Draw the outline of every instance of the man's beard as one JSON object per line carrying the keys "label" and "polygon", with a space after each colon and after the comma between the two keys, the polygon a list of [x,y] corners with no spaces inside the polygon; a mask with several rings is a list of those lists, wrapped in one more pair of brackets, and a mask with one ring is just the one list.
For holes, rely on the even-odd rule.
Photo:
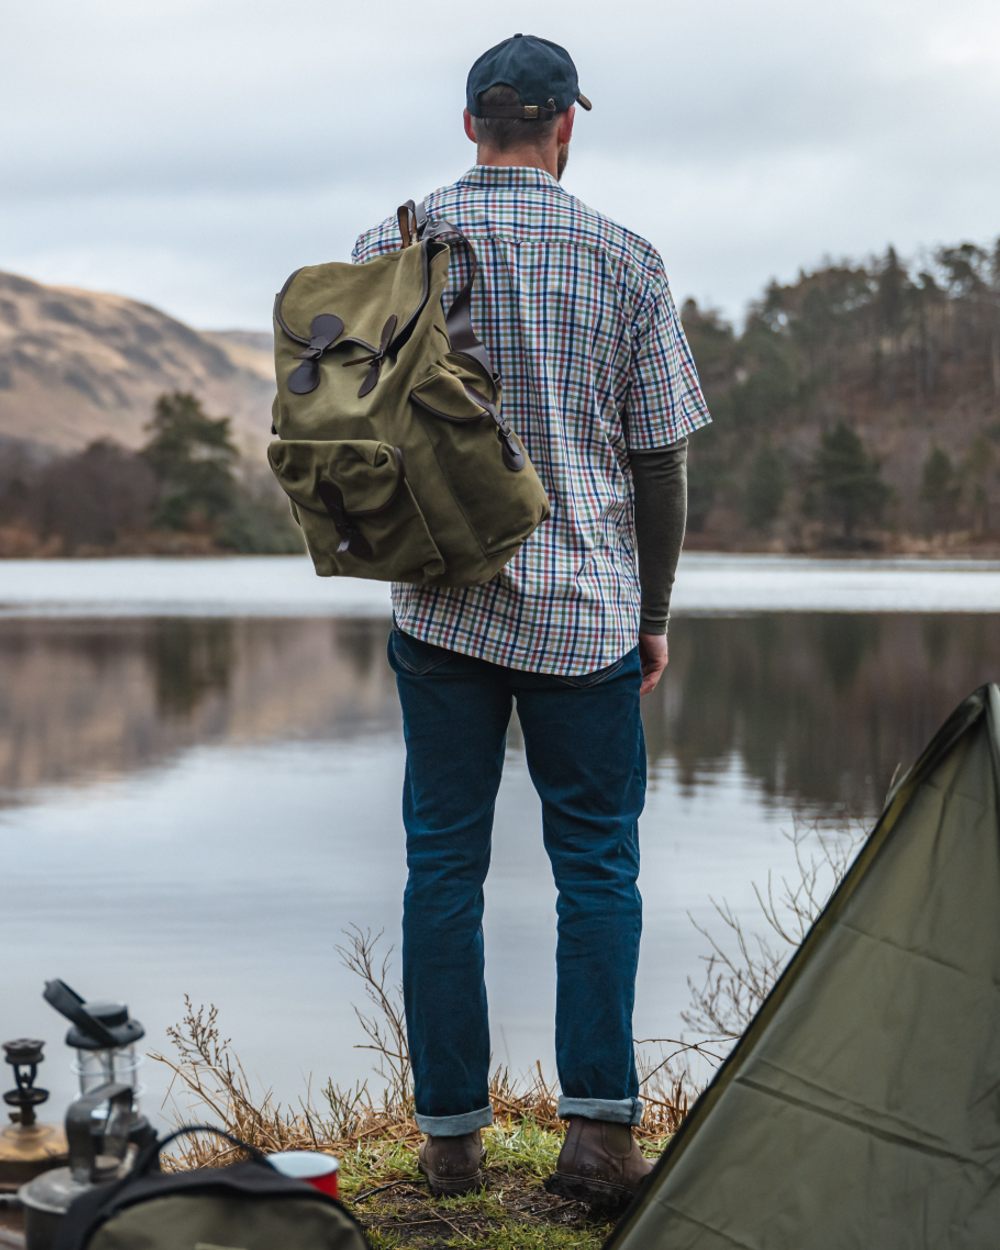
{"label": "man's beard", "polygon": [[561,180],[569,159],[569,143],[558,144],[557,153],[557,179]]}

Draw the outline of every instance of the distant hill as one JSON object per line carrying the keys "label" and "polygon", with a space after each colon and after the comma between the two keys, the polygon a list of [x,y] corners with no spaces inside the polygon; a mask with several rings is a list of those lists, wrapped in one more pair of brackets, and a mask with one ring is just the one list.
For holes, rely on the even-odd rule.
{"label": "distant hill", "polygon": [[201,331],[203,337],[218,344],[236,362],[245,364],[248,368],[266,378],[271,385],[274,371],[273,338],[270,332],[231,329],[219,331]]}
{"label": "distant hill", "polygon": [[43,284],[12,274],[0,273],[0,442],[15,441],[43,451],[74,452],[97,438],[109,437],[132,449],[145,441],[144,425],[149,421],[156,397],[166,391],[179,390],[197,393],[209,414],[232,416],[233,441],[249,456],[259,455],[270,436],[270,407],[274,391],[270,334],[241,331],[200,332],[149,305],[117,295]]}

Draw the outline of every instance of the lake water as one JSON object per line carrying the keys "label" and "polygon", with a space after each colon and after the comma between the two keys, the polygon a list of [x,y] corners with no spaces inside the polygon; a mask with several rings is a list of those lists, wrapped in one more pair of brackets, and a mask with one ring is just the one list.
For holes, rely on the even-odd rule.
{"label": "lake water", "polygon": [[[384,586],[314,579],[304,559],[0,562],[0,957],[3,969],[0,1040],[26,1034],[48,1038],[44,1083],[60,1109],[72,1086],[60,1022],[39,997],[44,980],[60,976],[88,997],[123,997],[146,1026],[151,1049],[166,1048],[165,1029],[183,1015],[183,996],[219,1006],[221,1026],[253,1075],[288,1102],[331,1077],[344,1085],[368,1073],[370,1062],[351,1008],[364,994],[335,951],[349,925],[385,931],[384,946],[397,945],[404,871],[399,806],[403,753],[394,685],[383,656],[390,608]],[[971,562],[826,561],[691,554],[683,558],[676,591],[668,674],[644,706],[651,784],[641,829],[645,926],[635,1022],[637,1037],[678,1036],[690,978],[699,979],[707,943],[692,923],[713,925],[712,899],[726,900],[751,928],[761,928],[752,885],[793,870],[788,833],[811,825],[836,833],[857,820],[872,822],[897,764],[908,765],[955,704],[978,684],[1000,678],[1000,565]],[[487,896],[487,958],[495,1059],[520,1072],[538,1060],[552,1071],[554,903],[538,813],[514,724],[496,821],[494,861]],[[149,1063],[147,1108],[154,1112],[167,1086],[165,1069]]]}

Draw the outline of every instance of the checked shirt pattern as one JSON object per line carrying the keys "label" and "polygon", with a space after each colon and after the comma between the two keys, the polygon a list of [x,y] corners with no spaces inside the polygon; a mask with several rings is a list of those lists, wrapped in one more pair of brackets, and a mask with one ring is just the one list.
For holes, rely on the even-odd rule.
{"label": "checked shirt pattern", "polygon": [[[425,197],[428,215],[449,220],[467,236],[480,264],[472,301],[472,320],[502,378],[504,413],[521,438],[549,496],[552,514],[490,583],[470,588],[430,588],[394,583],[391,599],[398,627],[424,641],[497,664],[535,672],[581,675],[610,665],[636,645],[640,606],[629,451],[656,450],[685,436],[711,420],[658,251],[650,243],[572,197],[550,173],[532,167],[476,166],[455,182]],[[359,237],[351,257],[360,264],[401,246],[395,215]],[[446,306],[469,275],[462,246],[453,249]]]}

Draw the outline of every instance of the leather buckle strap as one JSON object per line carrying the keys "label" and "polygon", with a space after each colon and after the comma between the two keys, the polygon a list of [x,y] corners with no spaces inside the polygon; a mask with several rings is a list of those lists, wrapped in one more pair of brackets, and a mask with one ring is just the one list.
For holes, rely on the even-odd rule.
{"label": "leather buckle strap", "polygon": [[358,392],[358,397],[362,398],[373,390],[379,379],[381,367],[392,344],[392,340],[397,326],[397,318],[396,314],[391,314],[385,323],[381,333],[379,346],[371,354],[357,359],[344,362],[342,367],[350,367],[362,364],[369,364],[369,370],[362,382]]}
{"label": "leather buckle strap", "polygon": [[521,471],[525,465],[525,456],[515,440],[513,431],[508,421],[492,401],[471,386],[465,385],[465,391],[485,409],[497,427],[497,436],[502,448],[502,457],[507,468],[515,472]]}
{"label": "leather buckle strap", "polygon": [[370,560],[372,556],[371,546],[360,530],[355,520],[346,510],[342,491],[331,481],[322,478],[317,484],[317,493],[334,523],[341,540],[337,548],[337,554],[349,553],[365,560]]}

